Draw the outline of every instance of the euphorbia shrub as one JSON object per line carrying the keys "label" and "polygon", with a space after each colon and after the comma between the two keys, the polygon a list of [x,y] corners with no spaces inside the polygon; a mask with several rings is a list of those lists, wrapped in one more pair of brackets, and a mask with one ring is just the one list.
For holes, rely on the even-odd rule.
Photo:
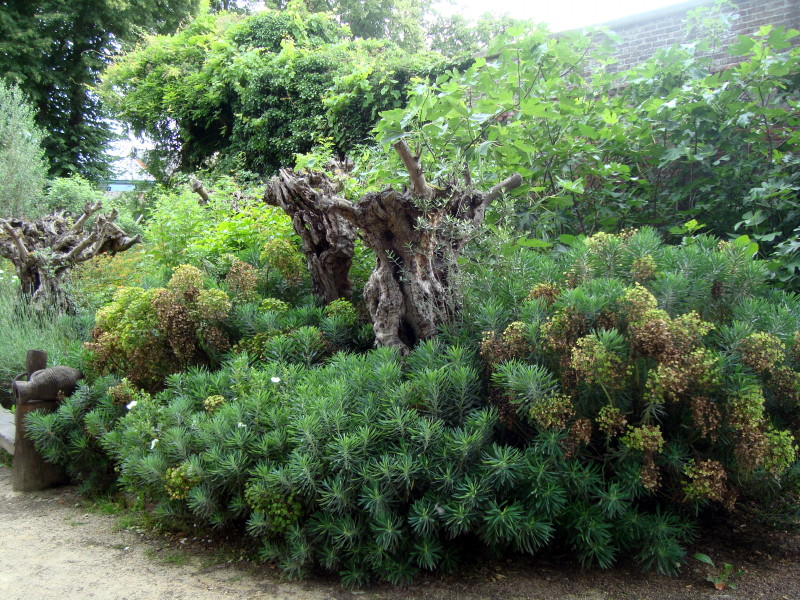
{"label": "euphorbia shrub", "polygon": [[210,364],[229,348],[229,340],[221,325],[231,308],[231,303],[224,291],[205,288],[201,271],[194,267],[183,265],[176,269],[166,288],[145,289],[134,287],[121,288],[116,293],[112,302],[98,311],[91,341],[86,346],[91,352],[90,365],[101,372],[112,371],[127,377],[135,384],[148,388],[158,388],[166,376],[196,364]]}
{"label": "euphorbia shrub", "polygon": [[[781,484],[792,483],[792,466],[796,464],[800,409],[800,376],[797,350],[800,304],[792,294],[766,293],[767,269],[746,237],[728,243],[708,236],[688,237],[680,247],[662,246],[651,229],[617,235],[599,234],[577,242],[554,259],[528,253],[530,276],[548,278],[533,285],[520,307],[508,306],[503,319],[482,334],[481,358],[493,381],[492,401],[500,408],[504,423],[526,436],[559,440],[560,452],[573,455],[577,445],[585,444],[583,455],[601,461],[623,460],[636,467],[638,482],[648,495],[697,510],[713,503],[732,510],[740,497],[761,502],[774,495]],[[483,293],[495,300],[479,304],[475,321],[481,325],[492,323],[491,315],[502,311],[495,304],[502,294]]]}
{"label": "euphorbia shrub", "polygon": [[[398,584],[425,570],[448,571],[477,550],[532,553],[553,545],[570,548],[581,564],[608,567],[627,554],[646,569],[675,573],[705,511],[735,519],[742,504],[776,516],[777,499],[796,509],[798,490],[797,442],[800,422],[800,299],[765,287],[767,272],[746,238],[727,243],[709,236],[688,237],[681,246],[664,246],[652,229],[579,239],[550,255],[524,250],[503,257],[500,264],[463,265],[469,277],[462,323],[450,324],[440,337],[416,346],[405,359],[391,349],[325,355],[318,342],[330,343],[331,320],[352,328],[357,313],[346,303],[291,308],[274,299],[236,312],[236,327],[262,333],[259,344],[242,344],[221,370],[192,369],[169,377],[166,390],[152,397],[141,395],[125,416],[99,434],[99,442],[116,464],[122,486],[152,505],[161,517],[206,527],[238,527],[255,541],[263,559],[276,562],[288,575],[301,576],[315,569],[338,572],[348,586],[379,578]],[[65,457],[74,446],[67,433],[81,429],[81,415],[64,414],[38,436],[59,439]]]}

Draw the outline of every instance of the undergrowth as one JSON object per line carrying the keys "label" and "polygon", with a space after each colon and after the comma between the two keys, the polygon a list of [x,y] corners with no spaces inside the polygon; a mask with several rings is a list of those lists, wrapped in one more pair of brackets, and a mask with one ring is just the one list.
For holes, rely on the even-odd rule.
{"label": "undergrowth", "polygon": [[501,266],[465,261],[464,317],[404,357],[387,348],[364,351],[372,339],[349,303],[334,303],[328,309],[268,299],[237,304],[225,325],[236,343],[216,371],[200,365],[168,376],[161,391],[146,392],[112,376],[85,384],[53,414],[33,417],[28,429],[47,458],[66,465],[87,486],[116,485],[150,509],[154,519],[199,531],[239,531],[259,545],[261,559],[275,562],[291,577],[319,569],[338,572],[346,585],[356,586],[375,579],[404,584],[422,570],[450,571],[473,553],[535,553],[551,547],[569,548],[581,565],[607,567],[628,555],[646,569],[675,574],[704,514],[723,512],[734,518],[738,506],[773,522],[795,519],[799,485],[796,441],[800,422],[800,297],[768,287],[767,272],[746,238],[727,242],[708,236],[687,237],[680,246],[665,246],[654,231],[647,229],[615,235],[597,234],[551,254],[507,249]]}

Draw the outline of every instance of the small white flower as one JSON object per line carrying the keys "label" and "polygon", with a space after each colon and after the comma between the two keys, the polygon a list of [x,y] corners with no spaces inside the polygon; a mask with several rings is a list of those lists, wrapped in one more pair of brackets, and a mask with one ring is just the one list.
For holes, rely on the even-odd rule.
{"label": "small white flower", "polygon": [[129,403],[126,406],[127,409],[130,410],[137,405],[137,401],[135,400],[134,400]]}
{"label": "small white flower", "polygon": [[159,439],[157,438],[156,438],[152,440],[150,444],[150,449],[153,450],[155,446],[159,443]]}
{"label": "small white flower", "polygon": [[274,383],[280,383],[281,381],[280,377],[274,376],[271,379],[271,381]]}
{"label": "small white flower", "polygon": [[244,423],[240,422],[237,424],[237,428],[243,428],[247,426]]}

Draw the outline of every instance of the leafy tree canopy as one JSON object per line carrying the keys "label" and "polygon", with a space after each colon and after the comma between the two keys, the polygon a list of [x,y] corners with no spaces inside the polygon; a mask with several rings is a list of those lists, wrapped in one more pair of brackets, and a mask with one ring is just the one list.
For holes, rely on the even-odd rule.
{"label": "leafy tree canopy", "polygon": [[425,18],[430,10],[430,0],[267,0],[263,3],[270,8],[282,10],[294,5],[303,5],[309,12],[329,12],[335,14],[340,22],[349,26],[353,36],[363,38],[390,39],[403,48],[414,51],[422,49],[425,39]]}
{"label": "leafy tree canopy", "polygon": [[402,106],[410,78],[444,71],[445,60],[439,53],[410,53],[385,40],[351,40],[350,30],[329,13],[310,13],[303,4],[294,4],[282,10],[267,10],[248,17],[227,13],[202,15],[172,36],[152,36],[135,51],[124,56],[109,68],[101,91],[110,104],[137,135],[145,134],[156,140],[162,170],[171,165],[189,169],[212,165],[229,169],[243,169],[264,173],[294,162],[294,154],[308,151],[323,137],[335,150],[343,152],[371,138],[370,132],[380,111]]}
{"label": "leafy tree canopy", "polygon": [[106,171],[105,145],[111,134],[99,98],[91,89],[98,81],[101,72],[121,46],[135,39],[141,32],[164,33],[175,30],[179,24],[199,9],[200,0],[5,0],[0,3],[0,70],[9,81],[17,83],[29,95],[37,110],[37,123],[49,133],[44,143],[52,174],[58,176],[77,171],[91,177],[98,177]]}

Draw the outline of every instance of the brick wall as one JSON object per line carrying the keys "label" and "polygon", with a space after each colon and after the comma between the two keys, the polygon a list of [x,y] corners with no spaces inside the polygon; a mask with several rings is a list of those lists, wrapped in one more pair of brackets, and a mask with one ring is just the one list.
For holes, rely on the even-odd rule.
{"label": "brick wall", "polygon": [[[714,4],[713,0],[691,0],[679,4],[608,22],[602,23],[615,33],[622,39],[615,52],[619,62],[613,67],[614,71],[626,69],[651,57],[657,49],[670,47],[674,44],[690,41],[692,36],[687,37],[686,27],[687,13],[696,8],[706,6],[710,7]],[[728,43],[735,40],[738,35],[751,35],[763,25],[785,26],[787,28],[800,29],[800,0],[732,0],[735,7],[722,9],[724,14],[738,15],[733,21],[727,40],[722,40],[723,47]],[[720,68],[735,63],[735,59],[727,55],[724,49],[715,54],[715,63]],[[796,44],[800,44],[800,36],[792,41]]]}

